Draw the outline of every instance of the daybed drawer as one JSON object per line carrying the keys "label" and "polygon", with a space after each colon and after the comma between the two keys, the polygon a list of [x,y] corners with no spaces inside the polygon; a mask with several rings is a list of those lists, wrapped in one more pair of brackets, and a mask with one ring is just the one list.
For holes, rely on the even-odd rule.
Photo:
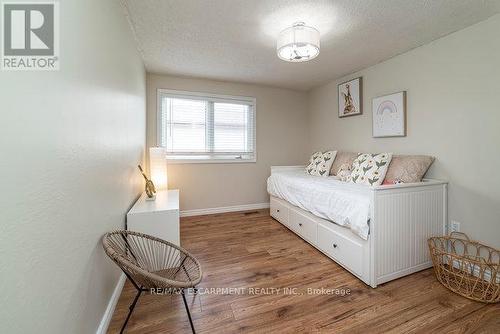
{"label": "daybed drawer", "polygon": [[289,222],[289,209],[283,204],[278,199],[271,197],[270,202],[270,215],[277,220],[287,226],[288,226]]}
{"label": "daybed drawer", "polygon": [[363,245],[347,238],[336,232],[318,223],[318,247],[337,261],[342,264],[354,273],[360,276],[363,276],[363,260],[364,254],[363,249]]}
{"label": "daybed drawer", "polygon": [[313,243],[317,243],[317,223],[310,217],[291,208],[289,215],[289,223],[290,221],[289,227],[294,231],[305,239]]}

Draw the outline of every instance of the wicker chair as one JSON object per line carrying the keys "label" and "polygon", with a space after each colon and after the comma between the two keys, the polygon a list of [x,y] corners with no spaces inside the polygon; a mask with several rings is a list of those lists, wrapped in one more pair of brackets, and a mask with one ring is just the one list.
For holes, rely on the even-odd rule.
{"label": "wicker chair", "polygon": [[164,240],[148,235],[136,232],[123,230],[117,230],[104,235],[102,242],[105,252],[122,270],[138,291],[136,296],[129,308],[130,310],[120,332],[123,332],[142,292],[152,289],[161,289],[161,292],[167,294],[178,293],[182,295],[192,331],[195,332],[190,312],[185,295],[185,289],[194,288],[201,281],[202,273],[199,262],[184,249]]}

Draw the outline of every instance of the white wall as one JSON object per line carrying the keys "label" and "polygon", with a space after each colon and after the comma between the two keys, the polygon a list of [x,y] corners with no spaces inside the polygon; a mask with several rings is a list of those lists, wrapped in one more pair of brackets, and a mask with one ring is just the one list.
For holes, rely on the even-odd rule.
{"label": "white wall", "polygon": [[[427,176],[449,180],[449,217],[462,223],[462,230],[474,238],[500,248],[500,156],[499,152],[500,138],[500,38],[500,14],[485,21],[374,66],[312,90],[309,97],[309,127],[311,150],[335,148],[354,151],[412,153],[434,155],[437,159]],[[374,97],[403,90],[407,91],[408,136],[404,138],[372,138],[371,102]],[[358,76],[363,76],[363,115],[339,119],[337,115],[337,84]]]}
{"label": "white wall", "polygon": [[257,102],[256,116],[257,132],[257,163],[211,164],[169,164],[168,169],[169,189],[180,189],[180,202],[181,210],[201,209],[270,202],[266,189],[266,179],[270,174],[270,165],[304,164],[308,159],[307,130],[307,97],[304,92],[254,85],[147,74],[147,146],[156,146],[156,123],[157,99],[156,90],[160,88],[255,97]]}
{"label": "white wall", "polygon": [[145,71],[130,30],[118,0],[108,1],[93,0],[79,1],[60,1],[61,25],[61,70],[56,72],[0,72],[0,109],[1,121],[0,144],[2,156],[0,167],[2,190],[0,201],[1,220],[0,225],[0,282],[1,288],[0,333],[95,333],[119,276],[119,270],[103,253],[100,237],[107,231],[124,227],[125,213],[143,188],[136,165],[143,159],[145,140]]}

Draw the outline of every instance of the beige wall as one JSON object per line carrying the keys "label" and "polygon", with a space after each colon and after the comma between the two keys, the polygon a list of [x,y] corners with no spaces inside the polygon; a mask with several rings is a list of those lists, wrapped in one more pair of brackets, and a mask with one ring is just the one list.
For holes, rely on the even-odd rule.
{"label": "beige wall", "polygon": [[180,200],[181,210],[212,208],[248,204],[267,203],[269,199],[266,189],[266,180],[270,173],[270,165],[302,164],[308,159],[306,107],[307,101],[306,93],[263,86],[167,76],[147,74],[147,146],[156,146],[156,114],[157,110],[156,91],[160,88],[255,97],[257,102],[256,116],[257,128],[257,163],[211,164],[170,164],[168,167],[169,189],[180,188]]}
{"label": "beige wall", "polygon": [[143,157],[145,141],[145,71],[130,30],[118,0],[108,1],[93,0],[81,1],[60,1],[61,25],[61,41],[60,72],[0,72],[0,109],[2,129],[0,133],[0,170],[2,190],[0,197],[0,282],[1,288],[0,333],[95,333],[120,274],[116,266],[105,256],[100,243],[101,236],[107,231],[124,227],[125,213],[142,189],[143,184],[136,167]]}
{"label": "beige wall", "polygon": [[[471,236],[495,246],[500,247],[500,66],[500,15],[445,37],[379,64],[317,88],[309,93],[309,129],[311,150],[327,149],[331,148],[356,151],[410,153],[429,154],[437,158],[427,176],[449,180],[449,218],[462,223],[462,230]],[[372,138],[371,102],[374,97],[403,90],[407,90],[408,135],[404,138]],[[363,115],[339,119],[337,115],[337,83],[358,76],[363,76]]]}

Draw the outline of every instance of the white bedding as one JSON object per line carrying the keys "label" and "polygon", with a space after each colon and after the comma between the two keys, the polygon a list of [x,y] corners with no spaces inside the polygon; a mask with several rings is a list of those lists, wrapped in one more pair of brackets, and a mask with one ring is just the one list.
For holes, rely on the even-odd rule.
{"label": "white bedding", "polygon": [[334,177],[328,177],[312,176],[308,174],[302,169],[291,169],[285,170],[274,171],[267,181],[267,189],[269,194],[287,201],[292,204],[312,213],[317,216],[343,226],[349,227],[352,231],[364,239],[368,240],[369,228],[370,200],[367,186],[350,183],[346,183],[338,180]]}

